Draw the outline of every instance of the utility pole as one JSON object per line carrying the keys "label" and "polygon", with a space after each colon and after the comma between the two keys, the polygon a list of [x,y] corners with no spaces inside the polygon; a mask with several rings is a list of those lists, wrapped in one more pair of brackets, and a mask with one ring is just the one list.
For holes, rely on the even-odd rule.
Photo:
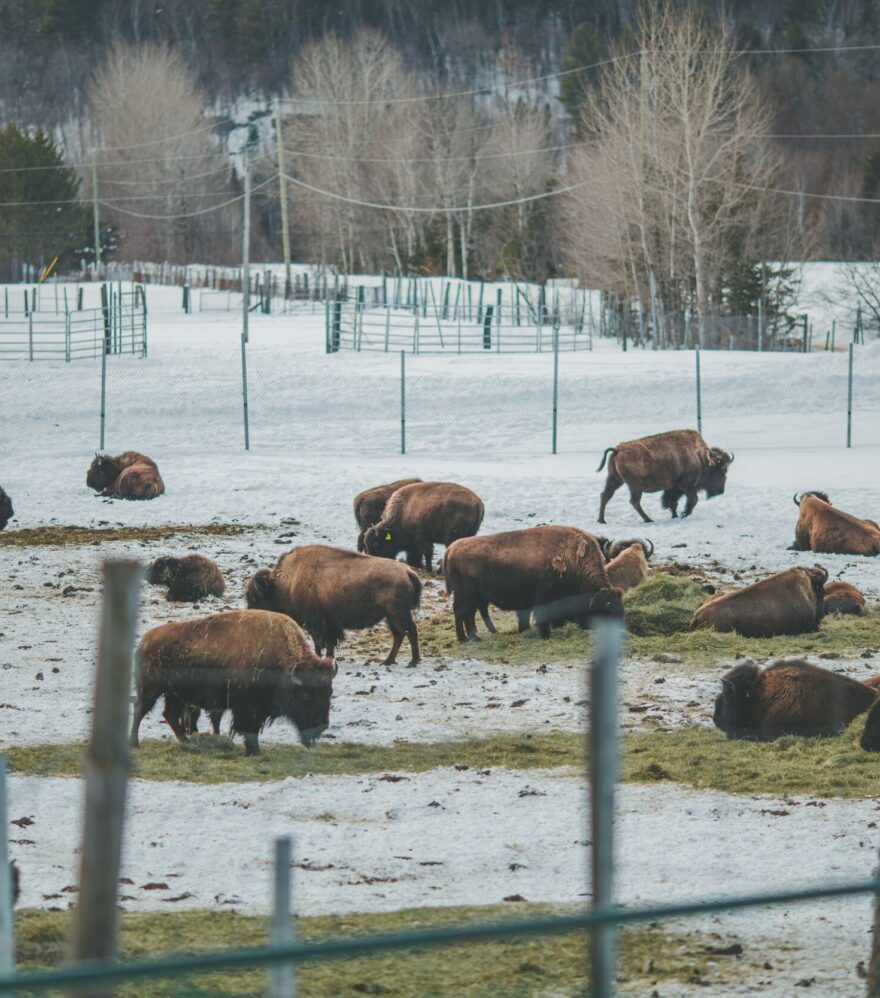
{"label": "utility pole", "polygon": [[91,170],[93,202],[94,238],[95,244],[95,260],[96,268],[101,262],[100,226],[97,178],[96,155],[94,147],[91,152]]}
{"label": "utility pole", "polygon": [[277,155],[277,167],[279,175],[280,195],[280,206],[282,230],[282,243],[285,268],[285,298],[290,296],[292,288],[290,262],[290,240],[286,190],[286,182],[284,164],[284,152],[280,100],[276,99],[275,106],[275,120]]}
{"label": "utility pole", "polygon": [[249,299],[250,247],[251,181],[250,170],[249,153],[246,148],[244,155],[244,198],[242,264],[242,290],[243,298],[242,331],[244,342],[248,342],[248,328],[250,304]]}

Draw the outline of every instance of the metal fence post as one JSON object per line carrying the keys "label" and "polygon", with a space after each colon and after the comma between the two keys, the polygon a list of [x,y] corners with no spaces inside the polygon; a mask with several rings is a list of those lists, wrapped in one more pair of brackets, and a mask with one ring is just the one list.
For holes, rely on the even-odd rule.
{"label": "metal fence post", "polygon": [[401,434],[401,454],[406,454],[406,426],[405,385],[405,350],[400,350],[400,412]]}
{"label": "metal fence post", "polygon": [[552,455],[557,454],[558,387],[559,353],[559,327],[554,325],[553,334],[553,385],[552,408]]}
{"label": "metal fence post", "polygon": [[487,350],[491,350],[492,342],[492,326],[494,305],[487,305],[483,314],[483,349]]}
{"label": "metal fence post", "polygon": [[[616,620],[599,618],[594,624],[595,644],[595,657],[590,673],[590,720],[588,752],[591,790],[592,894],[594,909],[610,907],[613,903],[613,831],[614,801],[618,764],[618,749],[617,680],[624,634],[622,623]],[[611,998],[615,991],[617,926],[612,923],[596,927],[591,931],[590,998]]]}
{"label": "metal fence post", "polygon": [[247,348],[247,338],[244,332],[241,335],[241,357],[242,379],[243,405],[243,417],[244,439],[245,450],[249,452],[249,415],[247,365],[247,360],[246,356]]}
{"label": "metal fence post", "polygon": [[29,360],[33,362],[34,358],[33,324],[33,314],[32,312],[28,314],[28,328],[29,350]]}
{"label": "metal fence post", "polygon": [[70,362],[71,358],[71,314],[68,310],[65,314],[65,358],[66,362]]}
{"label": "metal fence post", "polygon": [[103,450],[105,446],[106,395],[107,369],[107,355],[106,350],[102,348],[101,353],[101,383],[100,406],[100,449]]}
{"label": "metal fence post", "polygon": [[[270,944],[276,946],[287,946],[293,944],[296,940],[295,924],[292,918],[291,901],[291,881],[292,845],[290,837],[282,837],[275,840],[274,890],[274,900],[270,931]],[[268,979],[267,998],[295,998],[296,990],[296,969],[294,964],[277,964],[269,969]]]}
{"label": "metal fence post", "polygon": [[847,448],[851,448],[852,444],[852,414],[853,392],[853,370],[854,346],[851,342],[848,347],[848,391],[847,414]]}
{"label": "metal fence post", "polygon": [[0,975],[11,975],[15,968],[14,926],[13,919],[13,888],[8,850],[7,777],[7,763],[5,757],[0,756]]}
{"label": "metal fence post", "polygon": [[698,343],[695,347],[696,377],[696,401],[697,423],[698,432],[702,434],[702,417],[701,394],[701,348]]}

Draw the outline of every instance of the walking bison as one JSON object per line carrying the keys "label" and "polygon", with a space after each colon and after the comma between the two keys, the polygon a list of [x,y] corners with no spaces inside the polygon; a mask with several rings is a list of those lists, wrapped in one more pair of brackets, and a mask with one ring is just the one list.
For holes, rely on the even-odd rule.
{"label": "walking bison", "polygon": [[225,582],[217,564],[209,558],[196,554],[192,554],[182,557],[164,556],[157,559],[148,567],[146,577],[147,583],[167,586],[167,599],[171,601],[194,602],[209,596],[221,597],[225,591]]}
{"label": "walking bison", "polygon": [[131,500],[147,500],[155,498],[164,493],[165,487],[157,466],[151,459],[137,452],[129,451],[115,457],[96,454],[87,472],[87,486],[102,495]]}
{"label": "walking bison", "polygon": [[139,725],[161,695],[165,698],[163,716],[180,742],[188,740],[183,719],[188,708],[197,707],[210,712],[230,709],[232,716],[232,734],[242,733],[247,756],[259,754],[258,734],[273,720],[284,716],[296,726],[303,744],[310,747],[327,727],[335,665],[330,659],[317,657],[299,626],[285,615],[259,610],[244,610],[215,614],[196,620],[167,623],[149,630],[142,638],[137,653],[136,698],[130,740],[135,748],[139,743]]}
{"label": "walking bison", "polygon": [[726,632],[733,631],[748,637],[767,637],[777,635],[793,635],[817,630],[824,613],[824,587],[828,574],[824,568],[817,566],[812,569],[794,568],[775,574],[743,588],[726,594],[713,596],[701,605],[694,614],[690,625],[692,630],[703,628]]}
{"label": "walking bison", "polygon": [[608,463],[607,479],[601,497],[598,521],[604,524],[606,506],[613,495],[624,483],[628,486],[631,504],[645,522],[652,522],[641,506],[641,497],[646,492],[662,492],[662,507],[669,509],[673,518],[678,517],[677,506],[681,497],[687,498],[683,516],[690,515],[698,501],[698,494],[701,490],[709,498],[722,494],[725,489],[728,468],[735,456],[717,448],[710,448],[699,434],[692,430],[675,430],[626,442],[605,450],[598,472]]}
{"label": "walking bison", "polygon": [[833,553],[872,556],[880,554],[880,528],[874,520],[861,519],[835,508],[826,494],[821,492],[807,492],[799,496],[796,492],[793,498],[799,509],[795,541],[790,550],[812,551],[818,553]]}
{"label": "walking bison", "polygon": [[248,607],[284,613],[301,625],[311,636],[319,653],[323,650],[332,657],[346,630],[364,629],[385,620],[393,637],[392,649],[383,664],[393,664],[405,635],[409,638],[412,665],[420,660],[417,628],[412,613],[419,606],[422,584],[416,573],[404,564],[323,545],[298,547],[281,556],[275,567],[258,571],[247,584]]}
{"label": "walking bison", "polygon": [[527,630],[532,610],[541,636],[547,638],[553,621],[574,617],[583,622],[591,615],[602,613],[623,617],[622,590],[613,587],[607,575],[604,557],[594,537],[572,526],[539,526],[530,528],[456,540],[446,551],[442,564],[448,593],[452,594],[456,633],[459,642],[476,639],[476,613],[479,612],[488,631],[495,634],[496,629],[489,614],[489,604],[517,613],[520,631]]}
{"label": "walking bison", "polygon": [[354,515],[360,530],[357,540],[357,551],[364,552],[364,536],[366,531],[380,521],[387,501],[396,490],[406,485],[421,482],[420,478],[406,478],[394,482],[373,487],[358,494],[354,500]]}
{"label": "walking bison", "polygon": [[481,499],[468,488],[454,483],[440,482],[420,482],[404,486],[394,492],[385,505],[381,520],[364,533],[364,549],[370,554],[386,558],[395,558],[400,551],[405,551],[408,564],[418,568],[422,563],[429,572],[432,568],[434,544],[440,543],[448,547],[456,540],[476,535],[484,517],[484,505]]}

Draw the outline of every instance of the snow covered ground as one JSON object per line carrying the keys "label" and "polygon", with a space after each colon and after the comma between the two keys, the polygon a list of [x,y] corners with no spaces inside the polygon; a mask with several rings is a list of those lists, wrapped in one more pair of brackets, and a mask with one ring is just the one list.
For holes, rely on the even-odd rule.
{"label": "snow covered ground", "polygon": [[[14,499],[17,527],[241,523],[247,530],[236,537],[181,536],[169,544],[131,542],[67,548],[2,548],[0,575],[0,746],[81,739],[87,731],[102,558],[197,550],[217,559],[230,585],[225,598],[194,609],[167,604],[158,590],[145,589],[139,630],[225,604],[241,606],[245,578],[296,543],[324,542],[352,546],[356,535],[350,500],[365,486],[407,475],[461,481],[485,499],[484,533],[550,521],[593,529],[603,476],[594,472],[603,448],[634,435],[694,424],[693,353],[620,352],[598,343],[595,353],[561,357],[559,456],[550,456],[550,356],[407,357],[408,454],[399,455],[398,357],[323,354],[323,315],[252,317],[249,357],[252,451],[242,450],[239,322],[236,314],[180,315],[178,290],[150,287],[150,357],[110,359],[107,449],[144,449],[159,462],[168,493],[146,505],[102,500],[85,488],[85,471],[97,441],[97,364],[6,364],[0,367],[0,482]],[[308,912],[385,909],[424,904],[492,903],[513,892],[532,900],[575,900],[586,885],[582,781],[559,773],[435,771],[393,784],[376,777],[288,780],[280,784],[213,787],[134,783],[126,847],[127,907],[233,906],[247,911],[266,910],[272,835],[294,832],[300,859],[312,867],[297,873],[297,897]],[[846,368],[841,355],[704,354],[704,434],[736,454],[725,496],[700,503],[691,519],[642,526],[620,491],[608,508],[611,536],[649,536],[659,558],[702,566],[713,560],[747,578],[815,560],[880,600],[880,560],[790,553],[796,515],[791,493],[808,488],[827,489],[837,505],[876,518],[880,504],[880,345],[858,348],[854,449],[845,450]],[[827,801],[825,807],[690,791],[665,785],[621,788],[621,900],[655,901],[864,876],[875,863],[877,802]],[[555,661],[541,641],[534,641],[534,665],[509,666],[456,657],[387,669],[342,649],[329,732],[335,739],[388,745],[394,738],[431,740],[548,725],[569,730],[582,726],[583,668]],[[868,903],[855,901],[711,919],[769,947],[798,944],[801,976],[818,975],[824,993],[853,994],[855,963],[867,955]],[[74,875],[82,787],[74,780],[13,777],[11,817],[33,816],[35,824],[12,834],[14,852],[23,865],[26,904],[66,905]],[[694,674],[663,665],[664,685],[653,685],[658,666],[630,661],[622,669],[623,702],[648,702],[665,723],[708,723],[722,663]],[[880,672],[880,660],[843,663],[855,674]],[[166,735],[157,711],[141,730],[146,738]],[[264,741],[293,740],[293,731],[277,723]],[[792,981],[776,979],[769,993],[788,994]],[[149,881],[168,882],[168,891],[141,891]],[[662,518],[656,495],[645,508]]]}

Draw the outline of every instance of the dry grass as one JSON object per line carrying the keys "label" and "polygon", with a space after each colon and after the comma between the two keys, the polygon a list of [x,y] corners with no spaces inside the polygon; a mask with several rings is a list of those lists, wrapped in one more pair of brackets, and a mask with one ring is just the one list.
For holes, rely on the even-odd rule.
{"label": "dry grass", "polygon": [[164,541],[179,535],[236,536],[259,527],[236,524],[182,524],[176,525],[98,528],[74,526],[49,526],[0,532],[0,547],[53,547],[94,545],[114,541]]}

